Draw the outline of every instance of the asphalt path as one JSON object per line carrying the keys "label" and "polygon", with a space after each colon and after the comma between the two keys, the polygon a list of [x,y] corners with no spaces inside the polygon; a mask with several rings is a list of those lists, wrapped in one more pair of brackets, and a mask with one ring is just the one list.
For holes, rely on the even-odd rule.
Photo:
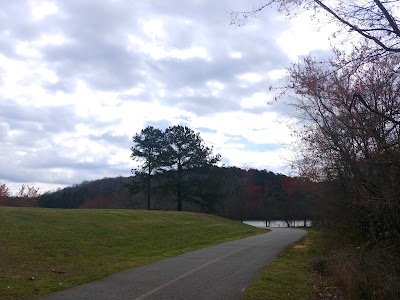
{"label": "asphalt path", "polygon": [[224,243],[194,251],[181,255],[117,273],[99,280],[46,296],[43,300],[89,300],[116,299],[120,300],[127,299],[132,300],[149,299],[208,299],[222,299],[237,300],[241,299],[244,289],[249,286],[261,269],[272,261],[285,247],[299,239],[307,233],[305,230],[297,229],[277,228],[268,233]]}

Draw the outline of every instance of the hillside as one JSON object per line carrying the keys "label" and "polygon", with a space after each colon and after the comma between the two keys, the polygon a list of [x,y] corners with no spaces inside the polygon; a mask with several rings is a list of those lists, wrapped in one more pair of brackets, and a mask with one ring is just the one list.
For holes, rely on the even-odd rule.
{"label": "hillside", "polygon": [[[133,204],[132,197],[129,195],[127,185],[132,183],[134,177],[117,177],[113,178],[107,178],[91,181],[87,181],[62,189],[52,192],[46,193],[40,197],[39,204],[41,207],[56,208],[131,208]],[[139,205],[134,208],[145,208]]]}
{"label": "hillside", "polygon": [[[233,219],[262,219],[266,218],[270,220],[279,219],[310,219],[309,202],[309,196],[304,193],[302,183],[296,179],[264,170],[251,169],[247,170],[233,167],[215,167],[215,168],[192,175],[186,187],[186,191],[183,195],[183,211],[205,212]],[[84,182],[64,189],[42,195],[39,200],[39,207],[60,208],[122,208],[143,209],[147,208],[146,192],[130,193],[128,186],[132,184],[136,177],[117,177]],[[161,177],[154,177],[151,188],[151,210],[176,210],[176,198],[173,187],[167,185],[168,179]]]}
{"label": "hillside", "polygon": [[55,291],[103,277],[117,271],[140,265],[210,245],[264,232],[266,231],[233,221],[209,215],[192,213],[133,210],[81,209],[77,210],[61,209],[23,208],[0,207],[0,256],[1,266],[0,299],[25,299],[38,297]]}

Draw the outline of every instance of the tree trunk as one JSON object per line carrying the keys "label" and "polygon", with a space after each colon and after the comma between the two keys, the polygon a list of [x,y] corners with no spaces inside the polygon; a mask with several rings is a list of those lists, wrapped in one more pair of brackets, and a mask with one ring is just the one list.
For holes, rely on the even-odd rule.
{"label": "tree trunk", "polygon": [[180,183],[178,183],[178,189],[177,193],[178,197],[178,205],[177,209],[178,211],[182,211],[182,192]]}
{"label": "tree trunk", "polygon": [[243,217],[244,211],[243,213],[244,207],[243,199],[241,199],[240,202],[240,220],[242,224],[243,222]]}
{"label": "tree trunk", "polygon": [[177,209],[178,211],[182,211],[182,188],[181,184],[182,170],[182,166],[179,162],[178,166],[177,191],[177,198],[178,204]]}
{"label": "tree trunk", "polygon": [[147,209],[150,210],[151,208],[150,197],[151,199],[151,175],[149,170],[147,181]]}
{"label": "tree trunk", "polygon": [[180,179],[178,182],[177,188],[178,192],[177,190],[178,196],[178,211],[182,211],[182,189]]}

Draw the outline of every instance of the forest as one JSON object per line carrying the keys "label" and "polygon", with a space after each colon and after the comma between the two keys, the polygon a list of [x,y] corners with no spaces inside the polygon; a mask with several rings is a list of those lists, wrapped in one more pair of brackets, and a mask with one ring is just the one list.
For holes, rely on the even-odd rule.
{"label": "forest", "polygon": [[[214,167],[205,174],[199,174],[198,185],[184,194],[183,210],[188,211],[209,213],[237,220],[298,220],[311,219],[314,213],[309,206],[310,195],[305,192],[301,180],[283,175],[263,170],[250,169],[246,170],[234,167]],[[10,201],[9,206],[27,206],[36,205],[40,207],[59,208],[114,208],[137,209],[147,209],[147,196],[145,191],[134,193],[130,192],[133,183],[139,182],[135,176],[127,177],[105,178],[93,181],[86,181],[79,184],[52,192],[48,192],[38,196],[37,202],[29,204]],[[174,194],[165,193],[165,189],[157,188],[161,184],[155,181],[152,193],[152,200],[151,209],[158,210],[176,210],[176,200]]]}

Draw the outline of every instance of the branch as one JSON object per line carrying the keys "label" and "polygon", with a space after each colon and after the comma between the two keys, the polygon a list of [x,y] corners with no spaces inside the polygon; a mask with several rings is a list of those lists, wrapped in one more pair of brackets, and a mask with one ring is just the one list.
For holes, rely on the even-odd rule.
{"label": "branch", "polygon": [[[233,11],[231,9],[230,16],[231,18],[230,25],[234,25],[235,24],[239,26],[243,26],[247,19],[254,16],[259,12],[268,6],[271,5],[274,0],[273,0],[271,1],[270,1],[266,4],[264,4],[257,8],[250,11],[239,12]],[[241,16],[241,18],[238,17]]]}
{"label": "branch", "polygon": [[382,12],[385,16],[385,17],[389,23],[390,26],[392,27],[395,34],[400,37],[400,31],[394,19],[381,2],[382,1],[377,0],[374,0],[374,1],[378,7]]}
{"label": "branch", "polygon": [[322,8],[337,19],[340,22],[346,25],[366,38],[372,40],[382,48],[387,51],[394,52],[400,52],[400,49],[398,49],[387,46],[377,38],[373,36],[368,34],[361,29],[356,26],[345,20],[337,14],[334,11],[319,0],[314,1]]}
{"label": "branch", "polygon": [[378,110],[371,107],[363,98],[360,94],[354,92],[353,99],[358,100],[369,110],[374,113],[384,118],[385,119],[390,121],[400,126],[400,121],[398,121],[391,117],[386,115]]}

